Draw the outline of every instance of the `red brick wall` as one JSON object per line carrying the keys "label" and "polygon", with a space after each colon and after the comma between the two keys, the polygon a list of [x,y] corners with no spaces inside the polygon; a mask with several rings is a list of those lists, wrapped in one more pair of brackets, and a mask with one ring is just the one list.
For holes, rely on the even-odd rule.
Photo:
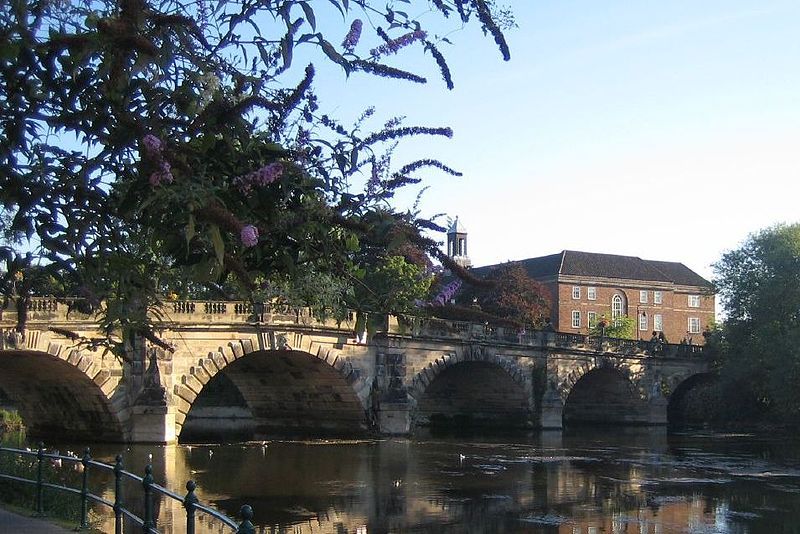
{"label": "red brick wall", "polygon": [[[678,343],[684,338],[691,336],[693,344],[704,344],[702,333],[713,321],[715,316],[715,300],[713,295],[706,295],[701,288],[673,287],[646,287],[641,285],[617,286],[600,285],[582,281],[577,283],[558,282],[553,304],[552,317],[556,330],[564,332],[588,333],[588,312],[595,312],[598,318],[603,315],[611,319],[611,299],[614,294],[623,295],[627,316],[634,317],[644,312],[647,316],[647,329],[638,331],[638,321],[636,325],[638,336],[643,339],[650,339],[654,328],[654,315],[662,315],[663,331],[669,343]],[[700,333],[688,333],[689,317],[698,317]],[[572,311],[581,311],[581,328],[572,328]],[[688,304],[689,295],[698,295],[700,299],[700,308],[690,308]],[[662,304],[654,304],[653,290],[660,290],[662,294]],[[597,300],[588,300],[588,287],[595,287]],[[574,285],[581,288],[579,299],[572,299],[572,289]],[[647,290],[647,303],[639,303],[640,290]]]}

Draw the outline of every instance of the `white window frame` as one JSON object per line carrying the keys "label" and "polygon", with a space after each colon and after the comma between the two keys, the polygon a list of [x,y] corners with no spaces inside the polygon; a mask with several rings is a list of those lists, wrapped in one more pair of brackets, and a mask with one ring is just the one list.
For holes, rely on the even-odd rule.
{"label": "white window frame", "polygon": [[580,286],[572,286],[572,299],[575,300],[579,300],[581,297],[581,290]]}
{"label": "white window frame", "polygon": [[648,303],[648,291],[646,290],[640,290],[639,293],[639,303],[643,303],[644,304]]}
{"label": "white window frame", "polygon": [[619,318],[625,315],[625,305],[622,296],[618,294],[614,294],[611,299],[611,315],[612,321],[616,321]]}
{"label": "white window frame", "polygon": [[700,334],[700,317],[688,317],[687,328],[688,333],[693,334]]}
{"label": "white window frame", "polygon": [[663,316],[660,314],[655,314],[654,317],[654,330],[658,332],[663,332]]}
{"label": "white window frame", "polygon": [[641,313],[640,315],[639,313],[638,325],[638,329],[641,331],[647,331],[649,323],[647,315],[643,313]]}
{"label": "white window frame", "polygon": [[580,328],[581,326],[581,312],[578,310],[573,310],[571,313],[572,324],[572,328]]}
{"label": "white window frame", "polygon": [[653,303],[656,304],[662,304],[663,302],[663,295],[662,291],[653,291]]}
{"label": "white window frame", "polygon": [[598,321],[597,318],[597,313],[593,311],[589,311],[588,313],[587,311],[587,325],[590,329],[591,328],[595,327]]}
{"label": "white window frame", "polygon": [[593,301],[597,299],[597,296],[596,287],[592,286],[588,287],[587,288],[587,299],[589,300],[593,300]]}
{"label": "white window frame", "polygon": [[700,306],[700,295],[688,295],[688,301],[687,303],[689,308],[699,308]]}

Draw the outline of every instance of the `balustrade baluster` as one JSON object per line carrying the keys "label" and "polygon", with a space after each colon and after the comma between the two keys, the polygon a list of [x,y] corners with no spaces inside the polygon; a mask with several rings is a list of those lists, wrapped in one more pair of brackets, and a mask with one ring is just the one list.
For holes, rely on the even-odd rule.
{"label": "balustrade baluster", "polygon": [[115,534],[122,534],[123,530],[122,482],[123,470],[122,456],[118,454],[114,466],[115,484],[114,503],[113,508],[115,516]]}
{"label": "balustrade baluster", "polygon": [[37,515],[43,515],[43,472],[44,450],[44,443],[40,441],[38,445],[37,458],[38,463],[37,468],[36,500],[36,511]]}
{"label": "balustrade baluster", "polygon": [[79,529],[82,530],[86,530],[89,528],[88,519],[88,487],[89,467],[91,459],[90,453],[90,449],[86,448],[83,456],[81,460],[83,467],[81,495],[81,521]]}
{"label": "balustrade baluster", "polygon": [[152,487],[154,480],[152,473],[152,465],[148,464],[145,469],[145,475],[142,481],[144,492],[144,505],[143,532],[146,534],[150,534],[151,530],[155,528],[153,516]]}
{"label": "balustrade baluster", "polygon": [[187,534],[195,534],[195,509],[199,500],[195,493],[196,483],[190,479],[186,484],[187,493],[182,504],[186,510],[187,517],[186,522],[186,530]]}
{"label": "balustrade baluster", "polygon": [[253,515],[253,511],[251,506],[247,505],[243,505],[240,510],[240,515],[243,519],[238,528],[236,534],[255,534],[255,527],[252,522]]}

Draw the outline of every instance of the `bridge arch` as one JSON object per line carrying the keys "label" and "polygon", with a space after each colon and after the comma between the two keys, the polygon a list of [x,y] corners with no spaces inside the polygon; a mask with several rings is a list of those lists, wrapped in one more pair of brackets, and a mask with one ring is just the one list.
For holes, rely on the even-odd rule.
{"label": "bridge arch", "polygon": [[650,421],[649,409],[647,401],[627,367],[623,367],[606,361],[588,362],[571,372],[558,388],[563,400],[563,419],[565,424],[610,423],[635,424],[645,424]]}
{"label": "bridge arch", "polygon": [[[120,379],[99,365],[93,353],[51,342],[45,351],[28,348],[20,349],[3,348],[0,352],[0,387],[13,401],[25,423],[30,436],[46,440],[62,440],[66,437],[76,440],[110,442],[126,441],[129,413],[126,396],[116,389]],[[38,344],[29,342],[28,347]]]}
{"label": "bridge arch", "polygon": [[488,426],[526,428],[532,426],[532,415],[533,389],[530,374],[513,359],[496,354],[493,350],[480,346],[462,346],[435,359],[413,377],[407,390],[412,406],[412,424],[416,426],[447,426],[456,425],[460,428],[467,426]]}
{"label": "bridge arch", "polygon": [[223,422],[231,415],[249,420],[240,422],[239,433],[243,431],[253,438],[265,437],[275,432],[330,433],[360,433],[369,430],[368,401],[371,384],[341,351],[330,346],[316,343],[298,335],[296,348],[285,342],[267,349],[255,348],[250,338],[234,341],[209,353],[182,375],[174,388],[174,397],[177,408],[176,421],[176,435],[180,438],[185,429],[195,432],[200,407],[208,405],[208,395],[213,390],[227,389],[229,399],[231,391],[239,400],[232,413],[218,415]]}
{"label": "bridge arch", "polygon": [[667,408],[667,419],[669,424],[673,425],[701,423],[709,420],[715,414],[698,412],[697,408],[703,406],[713,409],[717,406],[715,402],[705,403],[694,397],[697,392],[715,382],[716,376],[710,372],[702,372],[685,377],[680,377],[670,381],[670,391]]}

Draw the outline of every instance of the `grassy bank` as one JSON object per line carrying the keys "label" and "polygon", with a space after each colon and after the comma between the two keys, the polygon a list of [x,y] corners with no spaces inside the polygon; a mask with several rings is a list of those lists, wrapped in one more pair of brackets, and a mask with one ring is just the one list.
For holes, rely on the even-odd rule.
{"label": "grassy bank", "polygon": [[0,435],[10,432],[24,432],[25,427],[21,417],[16,410],[0,409]]}

